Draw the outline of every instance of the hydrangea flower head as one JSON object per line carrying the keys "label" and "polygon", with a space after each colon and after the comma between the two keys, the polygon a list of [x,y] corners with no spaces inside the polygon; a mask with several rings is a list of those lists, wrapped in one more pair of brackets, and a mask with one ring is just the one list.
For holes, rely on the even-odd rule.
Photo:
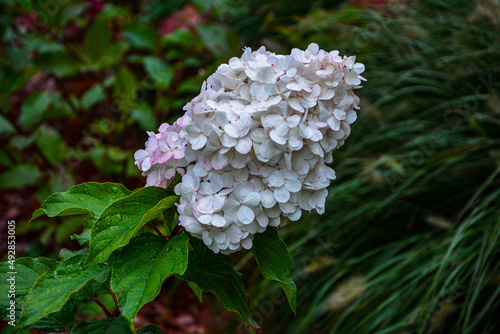
{"label": "hydrangea flower head", "polygon": [[147,186],[167,187],[177,173],[183,176],[181,182],[175,186],[175,193],[180,196],[178,211],[180,224],[192,235],[202,240],[213,252],[232,253],[242,248],[251,249],[254,234],[263,232],[269,226],[277,227],[290,221],[299,221],[303,211],[324,213],[328,187],[336,174],[327,164],[332,162],[332,152],[343,145],[350,132],[350,126],[356,119],[359,99],[353,92],[365,80],[361,75],[365,68],[363,64],[355,62],[355,57],[341,57],[338,51],[326,52],[313,43],[305,50],[293,49],[290,55],[276,55],[262,47],[256,51],[246,48],[240,58],[231,58],[228,64],[222,64],[203,84],[200,94],[184,107],[185,114],[171,125],[162,124],[158,133],[150,133],[145,149],[135,152],[136,164],[147,178]]}

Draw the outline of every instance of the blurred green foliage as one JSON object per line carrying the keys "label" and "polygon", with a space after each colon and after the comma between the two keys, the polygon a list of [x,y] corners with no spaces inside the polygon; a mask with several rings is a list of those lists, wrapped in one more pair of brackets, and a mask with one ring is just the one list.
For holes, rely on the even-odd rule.
{"label": "blurred green foliage", "polygon": [[[133,1],[0,1],[3,9],[0,15],[1,52],[0,57],[0,189],[3,208],[17,207],[11,218],[23,224],[46,196],[84,181],[110,181],[124,183],[129,189],[145,184],[133,163],[132,153],[143,146],[147,131],[155,131],[161,123],[174,121],[182,112],[182,106],[197,95],[204,79],[231,56],[240,56],[242,46],[265,46],[275,53],[288,53],[292,47],[304,48],[313,41],[323,48],[354,56],[367,67],[365,86],[359,93],[362,102],[360,114],[346,145],[336,152],[332,166],[339,176],[330,188],[327,211],[323,216],[313,215],[280,230],[291,250],[298,293],[296,318],[289,310],[278,283],[258,280],[256,266],[245,253],[234,256],[241,271],[248,273],[255,319],[263,325],[264,333],[493,333],[499,331],[500,257],[499,237],[500,231],[499,167],[500,157],[500,5],[496,0],[399,1],[389,0],[319,1],[300,2],[251,0]],[[46,254],[52,242],[63,243],[80,228],[67,219],[55,226],[44,220],[26,227],[19,223],[18,234],[37,237],[26,251],[31,256]],[[238,331],[238,323],[227,323],[227,332]]]}

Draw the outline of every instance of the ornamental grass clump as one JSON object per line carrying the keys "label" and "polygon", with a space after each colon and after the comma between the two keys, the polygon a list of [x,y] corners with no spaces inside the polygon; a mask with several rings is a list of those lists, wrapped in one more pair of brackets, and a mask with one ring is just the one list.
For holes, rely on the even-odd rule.
{"label": "ornamental grass clump", "polygon": [[162,123],[157,134],[150,131],[146,149],[135,152],[136,164],[147,178],[147,186],[168,187],[176,174],[182,175],[182,181],[175,186],[175,193],[181,197],[177,209],[181,226],[192,235],[200,239],[214,252],[231,253],[243,248],[251,250],[254,235],[265,231],[268,226],[278,227],[289,221],[299,221],[303,210],[324,213],[328,186],[335,177],[335,171],[326,165],[332,162],[332,152],[343,145],[351,130],[350,126],[356,119],[359,99],[353,92],[365,80],[361,75],[365,69],[363,64],[355,62],[355,57],[340,56],[338,51],[326,52],[313,43],[304,51],[294,48],[290,55],[277,55],[262,47],[256,51],[246,48],[241,58],[231,58],[228,64],[222,64],[203,84],[200,94],[184,107],[185,114],[171,125]]}

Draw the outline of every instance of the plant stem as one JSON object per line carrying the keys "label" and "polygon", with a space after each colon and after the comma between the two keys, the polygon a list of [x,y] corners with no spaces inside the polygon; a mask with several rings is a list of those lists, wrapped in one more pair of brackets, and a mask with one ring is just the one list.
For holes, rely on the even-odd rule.
{"label": "plant stem", "polygon": [[114,311],[113,312],[113,316],[115,317],[119,315],[120,314],[118,302],[116,296],[114,292],[111,292],[112,297],[115,304],[115,308],[116,307]]}
{"label": "plant stem", "polygon": [[147,223],[148,227],[149,226],[156,231],[157,234],[163,237],[165,237],[165,235],[163,235],[159,229],[153,224],[151,223]]}
{"label": "plant stem", "polygon": [[179,226],[181,225],[176,225],[173,229],[171,233],[166,237],[168,242],[170,239],[179,234],[183,231],[183,227]]}
{"label": "plant stem", "polygon": [[95,296],[92,300],[96,302],[101,308],[103,310],[107,317],[112,317],[111,313],[107,310],[105,306],[104,306]]}

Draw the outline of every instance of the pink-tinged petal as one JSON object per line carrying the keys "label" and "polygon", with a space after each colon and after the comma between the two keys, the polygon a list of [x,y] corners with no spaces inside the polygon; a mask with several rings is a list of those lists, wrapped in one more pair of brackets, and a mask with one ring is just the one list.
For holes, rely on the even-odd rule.
{"label": "pink-tinged petal", "polygon": [[283,137],[287,135],[289,130],[288,124],[286,122],[282,122],[277,126],[276,126],[275,130],[277,134],[281,137]]}
{"label": "pink-tinged petal", "polygon": [[213,191],[212,188],[211,184],[207,182],[202,182],[200,185],[198,192],[199,194],[204,195],[211,195]]}
{"label": "pink-tinged petal", "polygon": [[336,175],[334,170],[331,168],[327,166],[325,169],[325,175],[328,179],[332,180],[336,179]]}
{"label": "pink-tinged petal", "polygon": [[200,223],[205,225],[209,225],[211,224],[213,219],[213,215],[201,215],[197,217],[197,219]]}
{"label": "pink-tinged petal", "polygon": [[275,114],[270,114],[262,116],[262,124],[263,124],[265,128],[270,128],[275,127],[282,123],[284,119],[283,118],[281,115]]}
{"label": "pink-tinged petal", "polygon": [[181,159],[185,157],[185,148],[179,148],[181,149],[177,149],[174,153],[173,157],[177,160]]}
{"label": "pink-tinged petal", "polygon": [[173,178],[175,176],[176,172],[174,168],[169,168],[171,169],[167,169],[164,174],[165,179],[169,180]]}
{"label": "pink-tinged petal", "polygon": [[272,130],[270,133],[270,138],[276,143],[280,145],[285,145],[286,143],[286,139],[280,136],[277,132],[278,131]]}
{"label": "pink-tinged petal", "polygon": [[168,145],[167,146],[167,142],[163,139],[159,139],[158,142],[158,146],[162,152],[166,152],[170,149]]}
{"label": "pink-tinged petal", "polygon": [[343,110],[336,108],[335,108],[333,112],[333,116],[338,120],[343,120],[345,118],[346,114],[347,113]]}
{"label": "pink-tinged petal", "polygon": [[297,179],[287,179],[285,183],[285,185],[286,189],[290,192],[295,193],[301,190],[302,186],[302,183]]}
{"label": "pink-tinged petal", "polygon": [[255,192],[250,192],[245,198],[243,202],[244,205],[254,207],[252,206],[257,206],[260,202],[261,198],[259,193]]}
{"label": "pink-tinged petal", "polygon": [[268,182],[270,186],[275,187],[280,187],[284,185],[285,181],[285,179],[283,173],[280,171],[277,170],[273,172],[268,179]]}
{"label": "pink-tinged petal", "polygon": [[275,200],[273,191],[266,189],[260,193],[261,195],[261,202],[263,207],[266,208],[271,208],[276,204],[276,200]]}
{"label": "pink-tinged petal", "polygon": [[325,100],[332,100],[335,95],[335,91],[332,89],[323,89],[318,99]]}
{"label": "pink-tinged petal", "polygon": [[241,229],[238,228],[233,226],[230,226],[227,230],[226,228],[226,233],[228,237],[230,242],[235,244],[239,242],[240,241],[242,236],[242,232]]}
{"label": "pink-tinged petal", "polygon": [[209,231],[208,230],[204,230],[202,234],[202,238],[205,245],[209,246],[212,245],[213,241],[213,237],[212,239],[209,235]]}
{"label": "pink-tinged petal", "polygon": [[297,209],[294,213],[287,216],[287,218],[291,220],[292,221],[298,221],[300,218],[302,214],[302,210],[299,208],[297,208]]}
{"label": "pink-tinged petal", "polygon": [[242,205],[238,211],[237,216],[238,220],[242,223],[244,224],[248,224],[252,223],[255,217],[255,215],[253,211],[251,209],[244,205]]}
{"label": "pink-tinged petal", "polygon": [[286,86],[287,89],[294,91],[300,91],[302,90],[301,86],[296,82],[295,81],[288,83]]}
{"label": "pink-tinged petal", "polygon": [[260,79],[263,80],[260,82],[266,83],[272,81],[276,73],[273,67],[269,66],[267,67],[261,68],[259,72]]}
{"label": "pink-tinged petal", "polygon": [[161,153],[156,155],[156,161],[159,163],[164,163],[168,161],[173,155],[174,154],[170,151],[168,152]]}
{"label": "pink-tinged petal", "polygon": [[286,72],[286,76],[291,78],[295,76],[297,72],[297,68],[295,67],[293,67],[289,69]]}
{"label": "pink-tinged petal", "polygon": [[323,157],[324,157],[324,152],[322,149],[320,144],[319,143],[310,141],[309,143],[308,141],[309,148],[311,151],[312,152],[318,156]]}
{"label": "pink-tinged petal", "polygon": [[304,109],[300,102],[298,98],[290,98],[289,97],[288,102],[291,108],[302,113],[304,112]]}
{"label": "pink-tinged petal", "polygon": [[218,211],[222,209],[224,205],[226,198],[225,196],[220,195],[217,195],[213,196],[213,209],[216,211]]}
{"label": "pink-tinged petal", "polygon": [[163,133],[167,131],[169,127],[169,124],[168,123],[164,123],[160,125],[159,129],[158,129],[160,133]]}
{"label": "pink-tinged petal", "polygon": [[225,226],[227,222],[226,222],[225,218],[222,215],[216,214],[213,217],[212,221],[212,225],[217,227],[221,227]]}
{"label": "pink-tinged petal", "polygon": [[161,170],[157,169],[149,173],[147,177],[147,181],[146,186],[158,186],[160,182],[160,171]]}
{"label": "pink-tinged petal", "polygon": [[151,161],[150,157],[147,157],[142,163],[142,171],[144,172],[148,171],[151,167]]}
{"label": "pink-tinged petal", "polygon": [[196,163],[193,168],[193,172],[196,176],[203,177],[207,175],[208,173],[206,169],[204,167],[202,163]]}
{"label": "pink-tinged petal", "polygon": [[229,148],[234,147],[237,143],[237,139],[233,138],[228,135],[224,133],[220,138],[220,141],[223,146]]}
{"label": "pink-tinged petal", "polygon": [[235,147],[236,151],[241,154],[245,155],[249,153],[252,147],[252,140],[248,135],[247,137],[241,138],[237,143]]}
{"label": "pink-tinged petal", "polygon": [[308,46],[307,50],[311,52],[312,54],[317,55],[319,51],[319,47],[318,44],[314,43],[312,43]]}
{"label": "pink-tinged petal", "polygon": [[286,214],[290,214],[296,211],[296,207],[290,203],[288,202],[284,203],[280,203],[279,206],[282,213]]}
{"label": "pink-tinged petal", "polygon": [[281,214],[281,213],[280,209],[278,205],[275,206],[271,208],[267,209],[264,210],[267,215],[271,218],[275,218],[280,216]]}
{"label": "pink-tinged petal", "polygon": [[288,170],[292,170],[292,157],[291,153],[285,153],[284,156],[285,166],[287,169]]}
{"label": "pink-tinged petal", "polygon": [[280,225],[281,221],[280,217],[278,217],[270,219],[269,224],[269,226],[276,227],[278,227]]}
{"label": "pink-tinged petal", "polygon": [[355,111],[354,110],[350,110],[347,114],[345,119],[348,124],[351,124],[355,122],[357,118],[357,115]]}
{"label": "pink-tinged petal", "polygon": [[241,241],[241,243],[242,247],[248,250],[250,250],[252,247],[252,239],[248,238],[247,238]]}
{"label": "pink-tinged petal", "polygon": [[[218,233],[218,234],[214,236],[214,240],[219,244],[221,244],[227,241],[227,237],[225,233],[221,232]],[[218,245],[221,246],[223,245]],[[223,248],[222,246],[221,248]]]}
{"label": "pink-tinged petal", "polygon": [[323,139],[323,134],[317,129],[311,128],[312,132],[312,136],[311,136],[310,140],[317,142]]}
{"label": "pink-tinged petal", "polygon": [[212,214],[217,210],[214,210],[213,196],[208,196],[200,199],[197,206],[197,210],[201,213],[208,214]]}
{"label": "pink-tinged petal", "polygon": [[262,212],[256,218],[256,219],[258,223],[261,227],[266,228],[268,226],[269,222],[269,218],[266,214]]}
{"label": "pink-tinged petal", "polygon": [[202,148],[206,144],[207,140],[207,137],[203,135],[200,135],[194,138],[190,141],[192,149],[194,150],[198,150]]}
{"label": "pink-tinged petal", "polygon": [[223,154],[214,154],[213,158],[212,156],[211,166],[216,170],[222,170],[228,163],[228,156]]}
{"label": "pink-tinged petal", "polygon": [[158,141],[156,137],[155,136],[151,136],[147,142],[146,145],[146,150],[150,152],[151,152],[157,149],[158,145]]}
{"label": "pink-tinged petal", "polygon": [[299,115],[294,115],[289,117],[288,116],[287,121],[288,127],[293,128],[297,126],[300,122],[301,119]]}
{"label": "pink-tinged petal", "polygon": [[216,193],[220,191],[223,187],[224,182],[223,181],[222,177],[218,174],[214,174],[210,179],[210,184],[213,191],[214,192]]}
{"label": "pink-tinged petal", "polygon": [[274,196],[277,202],[282,203],[286,203],[290,198],[290,193],[285,187],[281,187],[274,190]]}
{"label": "pink-tinged petal", "polygon": [[346,67],[351,68],[352,68],[355,62],[356,58],[355,56],[351,56],[343,60],[343,63]]}
{"label": "pink-tinged petal", "polygon": [[238,131],[235,126],[229,123],[225,125],[224,128],[225,133],[233,138],[238,138],[240,135]]}
{"label": "pink-tinged petal", "polygon": [[134,154],[134,159],[135,159],[137,163],[137,161],[141,161],[148,157],[148,152],[142,149],[137,151]]}

